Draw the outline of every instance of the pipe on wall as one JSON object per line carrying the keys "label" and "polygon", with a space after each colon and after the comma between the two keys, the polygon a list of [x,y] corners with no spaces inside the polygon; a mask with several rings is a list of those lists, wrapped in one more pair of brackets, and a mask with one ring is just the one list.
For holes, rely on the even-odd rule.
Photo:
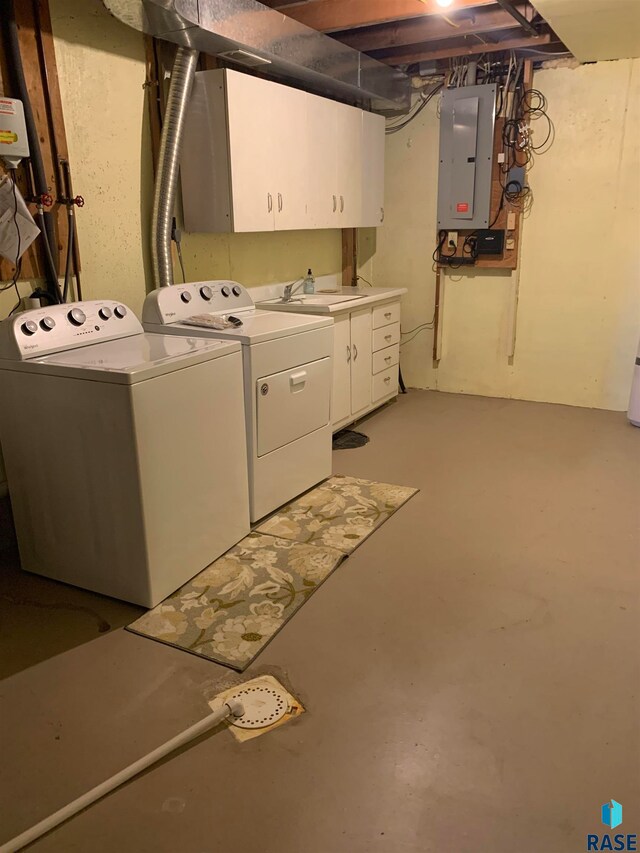
{"label": "pipe on wall", "polygon": [[171,250],[171,230],[178,176],[180,152],[187,107],[192,87],[199,54],[195,50],[179,47],[174,60],[161,137],[153,200],[151,244],[152,269],[154,289],[174,284]]}
{"label": "pipe on wall", "polygon": [[[2,24],[9,66],[15,88],[14,96],[22,101],[28,140],[35,193],[39,197],[48,194],[49,190],[40,145],[40,141],[24,73],[13,0],[0,0],[0,20]],[[53,303],[63,302],[58,281],[58,269],[52,253],[57,245],[57,241],[52,212],[44,210],[40,200],[37,205],[39,223],[44,249],[44,274],[48,296]]]}

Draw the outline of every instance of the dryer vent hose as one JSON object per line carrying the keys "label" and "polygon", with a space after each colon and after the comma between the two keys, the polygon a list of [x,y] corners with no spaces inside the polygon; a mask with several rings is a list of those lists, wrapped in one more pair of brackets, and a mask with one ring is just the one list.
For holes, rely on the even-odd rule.
{"label": "dryer vent hose", "polygon": [[195,50],[178,47],[172,69],[170,84],[162,130],[158,164],[155,181],[152,220],[151,248],[153,281],[154,289],[174,284],[171,250],[171,232],[177,185],[181,145],[187,108],[199,54]]}

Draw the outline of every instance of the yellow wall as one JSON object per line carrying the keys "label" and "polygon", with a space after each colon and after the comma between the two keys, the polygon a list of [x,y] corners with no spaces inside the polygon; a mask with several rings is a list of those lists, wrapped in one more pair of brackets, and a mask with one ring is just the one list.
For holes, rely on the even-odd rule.
{"label": "yellow wall", "polygon": [[[83,194],[86,204],[77,216],[84,298],[116,298],[140,313],[146,290],[151,287],[148,242],[152,196],[151,148],[145,90],[145,55],[142,35],[111,17],[99,0],[50,0],[57,64],[75,192]],[[249,286],[298,278],[311,266],[317,275],[337,272],[341,267],[341,244],[339,230],[243,235],[184,235],[183,252],[188,280],[231,277]],[[5,317],[15,302],[14,291],[0,294],[0,316]],[[27,281],[19,287],[24,296],[31,291]],[[5,479],[0,455],[0,485]]]}
{"label": "yellow wall", "polygon": [[[86,204],[77,216],[85,298],[109,297],[122,300],[139,314],[147,287],[151,286],[148,248],[152,197],[151,151],[146,96],[143,87],[145,76],[144,36],[111,17],[99,0],[50,0],[53,30],[68,144],[76,191],[85,197]],[[187,277],[191,280],[221,277],[236,278],[248,286],[297,278],[311,265],[317,274],[334,273],[341,267],[341,244],[339,230],[246,235],[184,235],[183,248]]]}
{"label": "yellow wall", "polygon": [[[536,74],[534,85],[546,94],[557,135],[551,150],[537,158],[529,177],[535,198],[530,216],[524,221],[515,358],[509,364],[510,320],[517,274],[468,272],[447,274],[444,303],[442,357],[436,370],[432,365],[432,331],[424,331],[401,349],[405,380],[413,387],[626,410],[640,328],[640,59],[543,70]],[[431,257],[435,242],[438,135],[436,107],[426,109],[405,131],[388,137],[385,227],[361,237],[362,274],[379,286],[402,284],[410,289],[403,302],[403,329],[411,329],[432,319],[435,280]]]}

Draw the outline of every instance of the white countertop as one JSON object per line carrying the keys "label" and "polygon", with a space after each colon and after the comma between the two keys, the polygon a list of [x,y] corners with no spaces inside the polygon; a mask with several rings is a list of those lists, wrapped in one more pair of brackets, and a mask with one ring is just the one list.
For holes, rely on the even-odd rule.
{"label": "white countertop", "polygon": [[[371,306],[375,304],[397,300],[407,292],[406,288],[349,287],[343,287],[336,290],[325,290],[321,286],[316,288],[316,296],[326,297],[330,298],[332,294],[343,296],[353,296],[353,299],[345,299],[332,304],[316,304],[304,301],[304,294],[300,292],[295,293],[291,302],[283,303],[278,298],[256,303],[258,307],[271,310],[310,314],[333,315]],[[302,297],[303,301],[296,301]]]}

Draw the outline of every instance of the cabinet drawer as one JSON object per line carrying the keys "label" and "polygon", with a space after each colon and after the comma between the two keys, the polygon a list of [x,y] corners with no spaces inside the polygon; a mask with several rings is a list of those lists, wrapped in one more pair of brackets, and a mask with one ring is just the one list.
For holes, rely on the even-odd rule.
{"label": "cabinet drawer", "polygon": [[372,334],[372,349],[375,352],[393,345],[399,343],[400,337],[400,323],[394,323],[394,324],[375,329]]}
{"label": "cabinet drawer", "polygon": [[388,369],[399,363],[399,344],[396,344],[373,353],[372,360],[372,373],[375,375],[386,369]]}
{"label": "cabinet drawer", "polygon": [[397,302],[379,306],[373,308],[373,321],[372,326],[375,329],[400,321],[400,304]]}
{"label": "cabinet drawer", "polygon": [[394,366],[372,377],[372,402],[374,403],[392,394],[397,394],[398,388],[398,367]]}

